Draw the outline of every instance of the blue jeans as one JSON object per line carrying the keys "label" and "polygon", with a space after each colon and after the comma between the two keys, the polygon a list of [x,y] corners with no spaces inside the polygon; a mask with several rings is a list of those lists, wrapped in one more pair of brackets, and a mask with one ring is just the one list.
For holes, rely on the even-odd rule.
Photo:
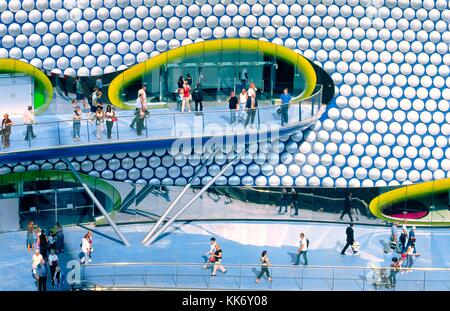
{"label": "blue jeans", "polygon": [[308,251],[301,251],[301,252],[297,254],[297,257],[295,265],[299,265],[300,261],[300,256],[303,256],[304,261],[304,265],[308,265],[307,252]]}
{"label": "blue jeans", "polygon": [[78,138],[80,137],[80,133],[81,123],[80,121],[74,121],[73,124],[73,138]]}

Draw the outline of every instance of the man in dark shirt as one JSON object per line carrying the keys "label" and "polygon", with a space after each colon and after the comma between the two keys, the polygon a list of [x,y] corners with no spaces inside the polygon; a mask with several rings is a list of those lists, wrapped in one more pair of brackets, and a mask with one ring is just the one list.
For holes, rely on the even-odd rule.
{"label": "man in dark shirt", "polygon": [[188,73],[186,78],[186,82],[187,81],[189,86],[192,86],[192,78],[190,74],[191,73]]}
{"label": "man in dark shirt", "polygon": [[[195,103],[195,111],[202,111],[203,109],[203,102],[202,104],[203,98],[203,91],[202,91],[200,83],[197,83],[196,88],[193,89],[192,96]],[[200,110],[197,109],[200,108]]]}
{"label": "man in dark shirt", "polygon": [[346,255],[345,253],[348,247],[352,245],[353,245],[354,241],[354,233],[353,226],[354,228],[354,223],[352,222],[348,228],[346,230],[346,244],[342,251],[341,250],[341,255]]}
{"label": "man in dark shirt", "polygon": [[229,98],[227,100],[229,104],[231,125],[232,124],[234,124],[236,120],[236,118],[238,99],[235,95],[235,93],[236,92],[232,91]]}
{"label": "man in dark shirt", "polygon": [[352,207],[351,202],[352,194],[351,191],[345,199],[344,204],[344,208],[340,217],[340,220],[342,220],[345,214],[348,214],[349,217],[351,222],[353,222],[353,219],[351,215],[351,209]]}
{"label": "man in dark shirt", "polygon": [[282,126],[284,126],[288,124],[288,114],[289,104],[292,98],[292,96],[288,93],[288,89],[286,87],[280,97],[281,103],[281,109],[280,107],[281,113],[281,122]]}

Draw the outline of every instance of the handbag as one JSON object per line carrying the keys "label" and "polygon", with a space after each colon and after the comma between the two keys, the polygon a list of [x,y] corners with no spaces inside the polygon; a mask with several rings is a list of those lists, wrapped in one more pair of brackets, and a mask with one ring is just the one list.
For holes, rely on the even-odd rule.
{"label": "handbag", "polygon": [[114,117],[110,120],[112,120],[112,122],[117,122],[117,117]]}
{"label": "handbag", "polygon": [[211,263],[215,263],[216,262],[216,258],[213,256],[212,255],[209,259],[209,260]]}

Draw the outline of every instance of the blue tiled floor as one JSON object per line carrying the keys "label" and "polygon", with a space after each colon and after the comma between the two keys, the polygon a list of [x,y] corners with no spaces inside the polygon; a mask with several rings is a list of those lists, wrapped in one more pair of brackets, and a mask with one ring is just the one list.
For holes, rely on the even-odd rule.
{"label": "blue tiled floor", "polygon": [[[311,269],[315,266],[353,266],[366,267],[370,263],[376,263],[381,266],[388,265],[393,254],[385,254],[382,247],[389,235],[389,228],[369,226],[355,226],[355,237],[361,244],[361,252],[359,256],[341,256],[339,252],[345,240],[345,224],[338,224],[254,222],[250,223],[238,222],[193,222],[189,224],[179,224],[149,247],[142,246],[141,241],[152,225],[139,225],[121,226],[122,230],[131,242],[131,247],[126,247],[116,242],[116,236],[110,227],[94,228],[94,244],[93,263],[130,262],[164,262],[197,263],[201,265],[195,266],[181,264],[177,267],[170,266],[134,267],[116,268],[115,284],[128,285],[138,285],[143,284],[166,287],[223,288],[267,289],[290,290],[328,290],[332,289],[353,290],[370,289],[371,284],[365,282],[363,269],[340,271],[333,272],[330,268],[323,267]],[[0,257],[0,290],[36,290],[31,276],[31,253],[27,253],[25,247],[26,232],[0,234],[0,243],[3,247]],[[450,231],[446,229],[417,228],[417,248],[421,256],[416,258],[415,267],[450,268]],[[210,270],[202,270],[203,255],[209,248],[209,239],[212,234],[216,237],[224,252],[223,264],[229,270],[225,276],[220,271],[214,279],[209,276]],[[237,268],[229,265],[258,265],[259,255],[263,249],[267,249],[273,265],[287,265],[272,270],[274,280],[271,286],[264,279],[257,285],[253,282],[260,268]],[[85,229],[80,227],[67,227],[65,231],[66,238],[65,253],[61,260],[65,262],[78,256],[81,237]],[[308,254],[310,268],[291,267],[298,242],[299,232],[305,232],[311,244]],[[423,290],[423,272],[411,272],[398,276],[398,290]],[[450,290],[450,272],[440,273],[428,272],[426,289]],[[97,267],[88,271],[92,280],[103,285],[112,285],[111,267]],[[123,274],[134,274],[130,277],[124,277]],[[334,275],[334,284],[329,278]]]}

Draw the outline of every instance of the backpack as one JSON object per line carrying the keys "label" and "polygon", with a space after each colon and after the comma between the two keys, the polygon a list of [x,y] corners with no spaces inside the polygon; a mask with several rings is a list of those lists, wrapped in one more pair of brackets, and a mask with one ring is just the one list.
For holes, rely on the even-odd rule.
{"label": "backpack", "polygon": [[309,243],[310,243],[309,239],[306,239],[307,248],[309,248]]}

